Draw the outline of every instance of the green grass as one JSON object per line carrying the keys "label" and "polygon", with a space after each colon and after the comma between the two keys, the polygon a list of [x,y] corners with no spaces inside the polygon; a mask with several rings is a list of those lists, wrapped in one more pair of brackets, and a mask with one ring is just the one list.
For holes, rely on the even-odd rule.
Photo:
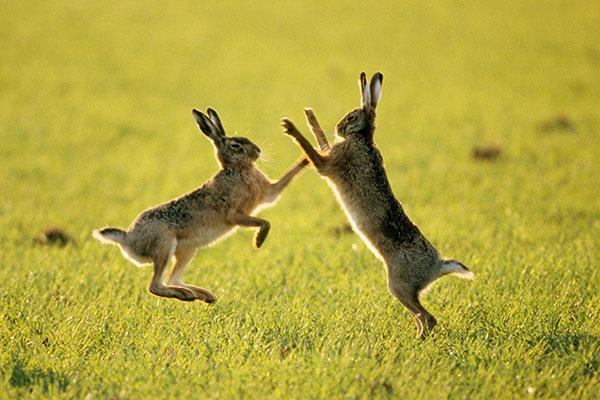
{"label": "green grass", "polygon": [[[0,294],[0,398],[395,398],[549,398],[594,399],[599,393],[600,333],[600,199],[600,8],[596,1],[514,1],[499,2],[468,1],[427,5],[419,1],[385,1],[375,6],[346,2],[269,2],[250,4],[236,1],[167,3],[118,1],[84,4],[78,1],[4,2],[0,14]],[[313,106],[327,130],[359,100],[356,80],[361,70],[385,73],[377,136],[393,188],[410,216],[442,253],[467,263],[477,275],[472,283],[445,277],[425,296],[424,303],[440,322],[427,342],[414,340],[415,326],[408,313],[387,293],[384,269],[354,234],[334,235],[345,219],[327,185],[312,171],[305,172],[283,196],[277,206],[261,213],[274,226],[262,250],[252,250],[252,232],[244,229],[210,249],[202,249],[187,270],[186,280],[211,289],[221,299],[213,306],[160,299],[147,293],[151,270],[130,265],[114,247],[102,246],[89,235],[92,229],[106,225],[127,226],[141,210],[195,188],[217,171],[211,146],[193,124],[190,108],[216,107],[228,131],[247,135],[263,147],[266,160],[260,166],[275,179],[300,155],[297,147],[281,134],[278,119],[286,114],[303,125],[302,107]],[[37,245],[33,239],[49,223],[63,227],[76,241],[64,247]],[[469,156],[474,145],[501,145],[504,154],[496,161],[476,161]],[[540,132],[540,125],[562,113],[575,125],[575,131]]]}

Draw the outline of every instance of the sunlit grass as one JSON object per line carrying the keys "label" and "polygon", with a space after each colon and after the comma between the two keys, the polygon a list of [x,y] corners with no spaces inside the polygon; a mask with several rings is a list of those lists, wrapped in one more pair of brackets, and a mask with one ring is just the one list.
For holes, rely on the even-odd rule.
{"label": "sunlit grass", "polygon": [[[209,6],[202,2],[115,2],[89,3],[57,1],[4,3],[0,17],[0,242],[0,398],[521,398],[596,398],[598,393],[600,280],[598,271],[600,222],[599,133],[600,119],[600,12],[595,2],[469,2],[431,6],[418,2],[381,2],[375,7],[347,2],[287,2],[252,4],[224,1]],[[381,70],[385,76],[376,137],[396,194],[409,214],[441,252],[470,266],[477,276],[472,283],[445,277],[425,296],[424,303],[440,321],[433,336],[425,342],[416,341],[411,316],[387,293],[384,270],[356,236],[339,229],[346,221],[326,183],[309,170],[288,189],[277,206],[260,213],[272,222],[272,231],[261,251],[252,249],[252,232],[242,229],[221,244],[200,251],[187,270],[186,281],[211,289],[220,299],[213,307],[161,299],[147,293],[151,270],[130,265],[115,248],[99,245],[89,233],[104,224],[126,227],[142,209],[196,188],[216,171],[212,146],[193,124],[191,107],[218,109],[227,131],[250,137],[266,151],[261,167],[275,179],[300,155],[296,146],[280,133],[279,117],[288,116],[304,127],[302,107],[312,106],[329,134],[339,118],[359,101],[356,80],[361,70]],[[41,245],[34,240],[46,225],[58,225],[75,240],[64,247]],[[470,156],[474,145],[500,147],[498,159],[477,161]],[[556,118],[567,118],[575,129],[547,129]]]}

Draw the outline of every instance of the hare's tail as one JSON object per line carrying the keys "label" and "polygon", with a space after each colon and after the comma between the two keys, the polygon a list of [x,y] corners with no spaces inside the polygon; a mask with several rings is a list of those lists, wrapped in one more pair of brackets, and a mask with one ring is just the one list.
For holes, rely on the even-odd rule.
{"label": "hare's tail", "polygon": [[459,277],[464,279],[473,280],[474,276],[473,272],[468,269],[465,265],[455,260],[442,260],[442,270],[441,268],[442,275],[451,274],[457,275]]}
{"label": "hare's tail", "polygon": [[126,237],[126,232],[118,228],[109,227],[105,228],[99,229],[93,231],[92,234],[96,239],[103,243],[123,244]]}

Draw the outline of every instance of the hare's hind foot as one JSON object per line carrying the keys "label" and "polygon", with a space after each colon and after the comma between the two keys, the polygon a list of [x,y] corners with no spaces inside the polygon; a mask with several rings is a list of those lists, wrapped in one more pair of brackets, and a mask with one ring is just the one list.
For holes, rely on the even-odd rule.
{"label": "hare's hind foot", "polygon": [[150,285],[149,291],[156,296],[170,298],[175,298],[182,301],[189,301],[200,300],[209,304],[215,303],[217,299],[213,293],[206,289],[191,285],[183,284],[180,283],[176,285]]}
{"label": "hare's hind foot", "polygon": [[177,247],[177,239],[173,239],[169,241],[163,241],[157,252],[158,255],[154,257],[154,272],[149,289],[151,293],[159,297],[176,298],[183,301],[193,301],[198,298],[194,291],[183,286],[173,285],[164,285],[163,280],[164,272],[170,260],[174,255]]}
{"label": "hare's hind foot", "polygon": [[[427,338],[437,324],[437,320],[430,314],[423,315],[419,313],[414,316],[417,321],[418,328],[417,330],[417,338],[423,340]],[[420,330],[419,328],[420,324]]]}
{"label": "hare's hind foot", "polygon": [[204,288],[203,288],[188,284],[180,284],[179,285],[193,292],[197,299],[202,301],[208,304],[212,304],[217,301],[217,297],[210,291]]}
{"label": "hare's hind foot", "polygon": [[160,297],[172,298],[176,298],[183,301],[193,301],[198,298],[196,294],[191,290],[183,287],[171,286],[167,286],[162,284],[158,285],[152,284],[149,289],[150,293]]}
{"label": "hare's hind foot", "polygon": [[171,287],[180,288],[184,289],[193,293],[196,299],[203,301],[209,304],[216,302],[217,298],[213,293],[206,289],[185,283],[182,281],[185,268],[195,255],[197,249],[190,247],[183,247],[175,249],[175,263],[170,277],[167,284]]}
{"label": "hare's hind foot", "polygon": [[392,295],[397,298],[400,303],[406,307],[411,313],[415,319],[417,327],[417,339],[424,339],[428,337],[437,323],[436,318],[425,309],[420,302],[418,297],[418,293],[410,288],[407,284],[389,283],[389,289]]}

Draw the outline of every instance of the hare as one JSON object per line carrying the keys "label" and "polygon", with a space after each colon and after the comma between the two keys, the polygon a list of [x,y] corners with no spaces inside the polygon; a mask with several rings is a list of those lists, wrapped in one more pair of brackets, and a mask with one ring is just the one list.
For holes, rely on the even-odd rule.
{"label": "hare", "polygon": [[452,273],[471,280],[474,274],[458,261],[441,259],[436,250],[411,221],[394,195],[387,178],[382,157],[374,142],[376,108],[381,96],[383,75],[379,72],[373,75],[369,86],[364,71],[360,76],[361,106],[348,112],[336,126],[336,135],[340,140],[330,148],[312,110],[305,110],[309,125],[324,152],[317,152],[288,118],[281,119],[285,134],[290,135],[300,146],[320,175],[327,180],[350,221],[354,230],[366,244],[373,254],[384,262],[387,268],[388,290],[415,316],[418,338],[425,338],[436,325],[436,318],[422,306],[419,296],[433,281],[444,275]]}
{"label": "hare", "polygon": [[[194,109],[193,116],[200,129],[214,144],[220,171],[201,187],[180,197],[142,212],[127,230],[109,227],[93,231],[93,236],[104,243],[112,243],[119,246],[124,256],[137,265],[153,263],[154,271],[149,290],[154,295],[188,301],[199,299],[207,303],[216,302],[216,296],[206,289],[183,283],[182,278],[184,270],[199,248],[210,244],[232,232],[238,226],[259,228],[254,239],[255,248],[260,248],[270,231],[270,222],[252,215],[258,207],[275,201],[292,180],[309,162],[305,159],[300,160],[278,182],[272,182],[253,164],[260,156],[260,148],[245,137],[228,137],[216,112],[209,107],[206,115]],[[175,256],[174,267],[167,284],[163,284],[163,274],[169,262]]]}

